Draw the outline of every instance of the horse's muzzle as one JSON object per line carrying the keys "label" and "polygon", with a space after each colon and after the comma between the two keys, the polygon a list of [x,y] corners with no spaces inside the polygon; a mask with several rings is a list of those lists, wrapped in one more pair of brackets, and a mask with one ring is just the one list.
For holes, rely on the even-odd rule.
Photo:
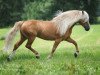
{"label": "horse's muzzle", "polygon": [[90,26],[88,25],[84,25],[85,30],[88,31],[90,30]]}

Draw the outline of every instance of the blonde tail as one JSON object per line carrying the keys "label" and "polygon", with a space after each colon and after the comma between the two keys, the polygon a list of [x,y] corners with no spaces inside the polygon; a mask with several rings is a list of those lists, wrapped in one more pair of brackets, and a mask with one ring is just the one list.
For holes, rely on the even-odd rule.
{"label": "blonde tail", "polygon": [[5,40],[5,44],[4,49],[6,51],[10,49],[14,38],[18,30],[20,30],[21,27],[24,21],[20,21],[16,22],[14,26],[9,32]]}

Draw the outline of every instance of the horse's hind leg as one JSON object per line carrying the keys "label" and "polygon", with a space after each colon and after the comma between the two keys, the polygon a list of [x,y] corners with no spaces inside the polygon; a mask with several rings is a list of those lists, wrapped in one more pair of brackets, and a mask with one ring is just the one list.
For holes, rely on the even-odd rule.
{"label": "horse's hind leg", "polygon": [[12,52],[7,59],[9,62],[15,54],[15,53],[17,49],[26,39],[21,33],[21,37],[19,41],[15,44]]}
{"label": "horse's hind leg", "polygon": [[35,35],[34,37],[30,36],[28,39],[28,41],[26,45],[26,49],[27,48],[32,51],[35,55],[37,59],[40,58],[40,57],[37,51],[35,50],[31,47],[34,40],[35,40]]}
{"label": "horse's hind leg", "polygon": [[70,37],[67,39],[65,40],[75,45],[76,51],[74,54],[75,57],[77,57],[79,53],[79,49],[77,44],[76,41],[75,41],[71,38]]}

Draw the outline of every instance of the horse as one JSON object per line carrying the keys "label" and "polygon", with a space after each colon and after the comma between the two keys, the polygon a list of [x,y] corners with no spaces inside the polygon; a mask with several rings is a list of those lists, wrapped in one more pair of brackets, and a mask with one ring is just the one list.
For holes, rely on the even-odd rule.
{"label": "horse", "polygon": [[87,31],[89,31],[90,28],[89,17],[88,13],[86,11],[76,10],[68,10],[70,11],[61,12],[51,20],[50,21],[36,20],[33,19],[33,20],[20,21],[16,22],[14,26],[10,31],[7,36],[5,40],[5,43],[4,50],[8,50],[9,49],[13,39],[14,39],[15,35],[16,35],[17,31],[20,31],[20,38],[14,46],[12,53],[7,57],[7,60],[11,60],[13,56],[14,56],[17,49],[25,40],[28,40],[25,46],[27,48],[32,51],[35,55],[35,56],[37,59],[41,57],[40,56],[38,52],[34,49],[32,48],[32,44],[36,37],[38,37],[45,40],[55,41],[51,52],[48,57],[48,58],[52,58],[53,55],[57,47],[60,43],[60,42],[65,41],[66,41],[73,44],[74,45],[76,49],[74,55],[76,57],[77,57],[79,53],[79,49],[76,41],[74,40],[70,37],[72,32],[72,30],[76,23],[78,23],[83,26],[83,28]]}

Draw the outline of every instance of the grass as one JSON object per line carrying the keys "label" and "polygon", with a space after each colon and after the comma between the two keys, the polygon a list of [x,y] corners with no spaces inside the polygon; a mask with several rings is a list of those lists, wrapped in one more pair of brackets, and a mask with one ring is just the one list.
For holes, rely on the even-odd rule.
{"label": "grass", "polygon": [[[2,53],[2,48],[4,44],[4,40],[0,40],[0,75],[100,75],[100,35],[100,25],[92,25],[91,28],[91,30],[87,32],[80,26],[75,26],[73,30],[72,37],[72,38],[76,40],[79,46],[80,52],[80,54],[78,58],[74,58],[73,54],[75,50],[74,45],[71,44],[66,42],[67,41],[62,42],[58,47],[55,53],[53,58],[49,60],[47,60],[47,57],[50,52],[53,45],[54,41],[48,41],[37,38],[36,39],[33,44],[34,49],[36,49],[40,54],[41,58],[39,59],[37,59],[35,58],[33,53],[24,47],[26,43],[26,41],[22,46],[21,45],[17,51],[15,56],[12,61],[8,62],[7,63],[6,57],[9,55]],[[9,28],[2,28],[4,29],[0,29],[0,37],[5,35],[9,30]],[[19,35],[18,34],[14,42],[14,43],[19,39]]]}

